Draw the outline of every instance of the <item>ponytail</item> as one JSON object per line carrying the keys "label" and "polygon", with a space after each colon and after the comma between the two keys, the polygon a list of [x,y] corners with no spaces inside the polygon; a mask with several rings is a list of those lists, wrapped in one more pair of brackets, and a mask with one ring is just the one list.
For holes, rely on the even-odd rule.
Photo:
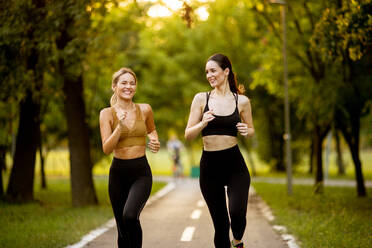
{"label": "ponytail", "polygon": [[111,107],[115,105],[117,101],[117,96],[115,91],[111,97],[110,102]]}
{"label": "ponytail", "polygon": [[244,85],[240,84],[237,83],[236,77],[233,71],[231,69],[229,72],[228,78],[230,89],[233,93],[240,94],[244,94],[245,90]]}

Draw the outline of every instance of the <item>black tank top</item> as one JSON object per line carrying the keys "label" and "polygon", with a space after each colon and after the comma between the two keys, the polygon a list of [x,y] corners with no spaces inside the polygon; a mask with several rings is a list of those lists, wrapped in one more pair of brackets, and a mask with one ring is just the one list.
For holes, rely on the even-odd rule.
{"label": "black tank top", "polygon": [[[202,131],[202,136],[215,135],[222,135],[237,136],[237,129],[236,124],[241,121],[241,120],[238,109],[238,95],[234,93],[233,92],[234,96],[236,105],[235,111],[231,114],[226,116],[213,115],[216,117],[211,121],[207,124],[207,125]],[[209,109],[208,105],[210,94],[210,92],[207,92],[206,95],[207,99],[205,107],[203,113],[207,112]]]}

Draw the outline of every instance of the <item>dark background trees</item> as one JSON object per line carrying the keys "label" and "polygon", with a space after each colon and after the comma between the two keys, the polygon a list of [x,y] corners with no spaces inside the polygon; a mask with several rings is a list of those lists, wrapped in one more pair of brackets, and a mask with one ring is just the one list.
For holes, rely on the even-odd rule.
{"label": "dark background trees", "polygon": [[[119,68],[125,66],[133,68],[138,75],[139,85],[135,101],[150,103],[154,111],[158,131],[163,143],[167,140],[170,129],[182,137],[194,92],[210,90],[204,75],[205,60],[215,52],[225,53],[230,57],[239,82],[245,86],[247,96],[251,99],[256,129],[255,146],[249,142],[244,144],[250,151],[254,149],[273,171],[284,171],[283,106],[281,31],[279,8],[264,1],[236,1],[218,0],[211,2],[190,1],[167,17],[152,17],[147,12],[157,3],[142,1],[74,1],[23,0],[4,2],[0,8],[0,84],[0,168],[11,170],[6,191],[1,181],[0,195],[6,194],[8,199],[21,202],[33,200],[33,191],[36,153],[39,149],[42,158],[50,150],[68,141],[70,156],[72,196],[74,206],[97,203],[92,177],[92,166],[104,157],[101,148],[98,121],[99,110],[109,105],[111,74]],[[370,22],[371,0],[350,1],[288,1],[288,55],[291,110],[292,144],[295,165],[303,160],[304,155],[309,158],[309,171],[314,173],[315,183],[320,190],[324,180],[322,155],[324,139],[331,129],[340,134],[348,145],[355,167],[358,195],[366,195],[360,153],[361,134],[365,134],[368,144],[372,87],[369,69],[371,65],[371,27]],[[191,157],[193,147],[200,146],[200,141],[186,144]],[[209,13],[208,19],[198,14],[204,7]],[[5,154],[12,157],[12,164],[6,167]]]}

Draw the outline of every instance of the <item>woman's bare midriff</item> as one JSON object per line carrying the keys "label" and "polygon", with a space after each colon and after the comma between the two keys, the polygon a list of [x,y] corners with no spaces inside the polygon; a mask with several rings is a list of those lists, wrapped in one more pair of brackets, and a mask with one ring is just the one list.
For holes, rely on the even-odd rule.
{"label": "woman's bare midriff", "polygon": [[126,147],[115,149],[114,148],[113,154],[115,158],[124,159],[132,159],[141,157],[145,155],[146,146],[132,146],[130,147]]}
{"label": "woman's bare midriff", "polygon": [[237,137],[225,135],[207,135],[209,136],[204,136],[203,139],[204,150],[207,151],[215,151],[224,150],[230,148],[234,146],[238,143],[237,138]]}

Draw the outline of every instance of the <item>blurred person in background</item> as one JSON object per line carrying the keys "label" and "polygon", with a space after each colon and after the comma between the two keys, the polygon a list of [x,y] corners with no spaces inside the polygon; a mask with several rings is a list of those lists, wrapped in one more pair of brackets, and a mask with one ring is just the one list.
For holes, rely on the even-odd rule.
{"label": "blurred person in background", "polygon": [[169,153],[171,157],[172,162],[172,166],[173,176],[176,177],[182,177],[183,175],[183,169],[181,161],[181,151],[183,148],[183,143],[179,140],[175,134],[171,134],[170,138],[167,143],[167,148]]}

